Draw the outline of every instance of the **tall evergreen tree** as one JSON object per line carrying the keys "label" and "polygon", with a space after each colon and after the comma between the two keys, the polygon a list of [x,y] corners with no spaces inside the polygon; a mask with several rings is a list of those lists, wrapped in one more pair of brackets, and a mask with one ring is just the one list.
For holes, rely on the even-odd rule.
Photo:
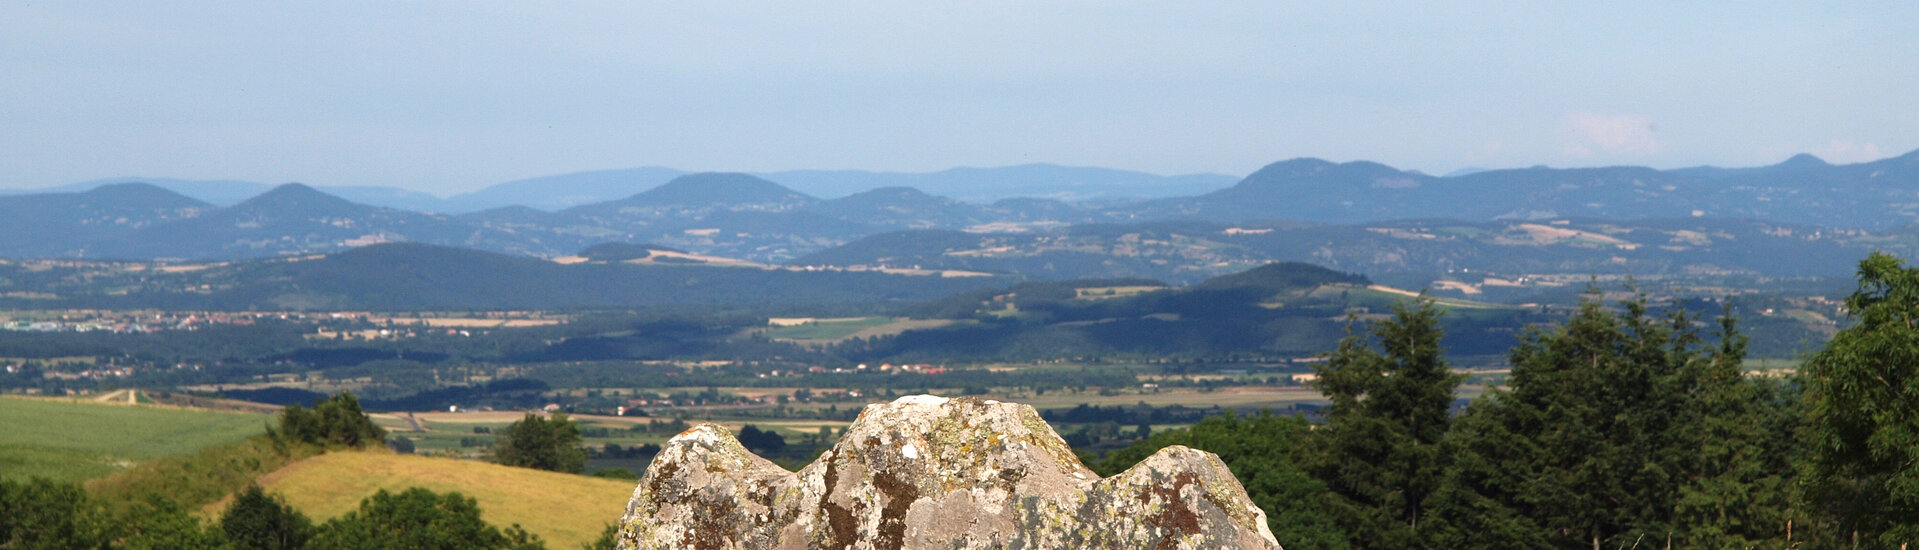
{"label": "tall evergreen tree", "polygon": [[[1590,297],[1565,324],[1549,332],[1533,331],[1511,353],[1510,391],[1492,391],[1459,420],[1447,443],[1450,462],[1431,512],[1441,524],[1434,539],[1452,547],[1507,548],[1521,547],[1598,548],[1652,544],[1692,547],[1736,544],[1772,527],[1762,513],[1732,507],[1753,504],[1752,484],[1780,471],[1739,470],[1762,435],[1729,423],[1756,421],[1743,413],[1755,395],[1738,371],[1744,345],[1730,322],[1723,324],[1720,350],[1707,352],[1693,317],[1680,310],[1660,319],[1649,315],[1643,298],[1622,303],[1617,315]],[[1775,491],[1764,498],[1771,512],[1782,507]]]}
{"label": "tall evergreen tree", "polygon": [[1687,450],[1686,476],[1674,505],[1674,528],[1684,533],[1684,546],[1711,548],[1788,548],[1805,541],[1803,535],[1795,541],[1787,525],[1795,519],[1791,481],[1798,449],[1795,437],[1798,423],[1793,386],[1773,380],[1747,378],[1742,370],[1747,338],[1738,333],[1729,309],[1719,321],[1718,348],[1707,357],[1688,361],[1683,376],[1684,392],[1692,397],[1685,408],[1679,434]]}
{"label": "tall evergreen tree", "polygon": [[1919,271],[1892,256],[1875,252],[1860,263],[1858,289],[1845,301],[1849,313],[1858,323],[1841,331],[1802,367],[1813,443],[1806,485],[1810,498],[1832,518],[1831,525],[1850,539],[1871,547],[1898,548],[1919,541]]}
{"label": "tall evergreen tree", "polygon": [[1451,372],[1442,354],[1438,307],[1424,298],[1411,305],[1397,304],[1392,318],[1370,324],[1365,334],[1348,334],[1327,362],[1317,368],[1315,386],[1331,400],[1325,427],[1314,432],[1317,452],[1310,470],[1333,491],[1333,514],[1356,548],[1417,548],[1425,501],[1436,491],[1441,470],[1439,445],[1450,425],[1449,408],[1461,377]]}

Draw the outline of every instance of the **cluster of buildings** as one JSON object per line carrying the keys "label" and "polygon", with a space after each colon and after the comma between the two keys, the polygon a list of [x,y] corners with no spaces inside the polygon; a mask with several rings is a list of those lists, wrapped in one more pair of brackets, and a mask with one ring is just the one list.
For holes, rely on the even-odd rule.
{"label": "cluster of buildings", "polygon": [[108,311],[102,310],[75,310],[55,313],[50,312],[25,318],[8,319],[0,323],[0,330],[48,332],[86,332],[103,331],[117,333],[149,333],[170,330],[193,330],[212,325],[252,325],[262,316],[272,315],[285,318],[284,314],[200,312]]}

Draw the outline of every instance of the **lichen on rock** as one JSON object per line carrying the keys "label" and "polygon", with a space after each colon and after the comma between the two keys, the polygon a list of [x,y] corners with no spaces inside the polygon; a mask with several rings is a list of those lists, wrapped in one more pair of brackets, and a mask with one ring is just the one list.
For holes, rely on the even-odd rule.
{"label": "lichen on rock", "polygon": [[646,472],[627,507],[618,538],[621,549],[1036,549],[1069,548],[1151,549],[1280,548],[1267,527],[1264,512],[1252,504],[1242,487],[1216,455],[1180,446],[1168,447],[1123,473],[1103,480],[1083,465],[1065,442],[1029,406],[970,398],[952,399],[921,395],[866,407],[833,448],[798,472],[790,472],[744,449],[728,430],[714,425],[698,425],[668,441]]}

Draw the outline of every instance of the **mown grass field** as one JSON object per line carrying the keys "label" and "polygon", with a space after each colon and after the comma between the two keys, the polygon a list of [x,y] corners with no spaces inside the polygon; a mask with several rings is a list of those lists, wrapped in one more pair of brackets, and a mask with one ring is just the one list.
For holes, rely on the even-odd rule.
{"label": "mown grass field", "polygon": [[[503,528],[516,523],[545,539],[549,549],[574,549],[597,538],[606,525],[617,523],[636,484],[630,482],[512,467],[476,461],[374,452],[332,452],[297,462],[261,478],[259,484],[270,493],[281,493],[289,504],[319,523],[345,514],[381,488],[395,493],[411,487],[421,487],[440,493],[456,491],[476,500],[486,520]],[[224,510],[225,501],[208,506],[208,510]]]}
{"label": "mown grass field", "polygon": [[40,476],[62,481],[80,481],[104,476],[153,458],[187,455],[206,447],[235,442],[263,432],[270,415],[80,401],[18,397],[0,397],[0,444],[0,477],[17,480]]}
{"label": "mown grass field", "polygon": [[960,322],[949,319],[917,319],[878,317],[827,319],[767,329],[762,332],[767,338],[804,344],[828,344],[840,342],[853,338],[866,338],[895,335],[905,331],[940,327]]}
{"label": "mown grass field", "polygon": [[771,329],[766,332],[767,338],[786,340],[833,340],[846,337],[863,329],[885,325],[893,322],[893,319],[886,317],[867,317],[851,319],[825,319]]}
{"label": "mown grass field", "polygon": [[[393,413],[375,413],[370,416],[389,432],[389,438],[402,437],[414,440],[418,454],[451,452],[465,457],[478,457],[487,453],[487,448],[509,425],[525,417],[521,412],[484,412],[480,413],[415,413],[410,423],[405,415]],[[644,425],[650,417],[610,417],[587,415],[577,415],[569,417],[584,428],[605,428],[608,435],[583,437],[582,444],[591,447],[600,447],[610,443],[625,447],[653,443],[663,443],[675,434],[630,430],[635,424]],[[464,445],[462,441],[473,441],[479,445]],[[424,431],[414,431],[415,421]],[[474,428],[487,428],[484,433]]]}

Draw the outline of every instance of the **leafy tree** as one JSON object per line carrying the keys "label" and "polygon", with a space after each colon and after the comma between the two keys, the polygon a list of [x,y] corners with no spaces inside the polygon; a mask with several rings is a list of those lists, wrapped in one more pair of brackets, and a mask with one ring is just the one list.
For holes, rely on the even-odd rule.
{"label": "leafy tree", "polygon": [[787,444],[783,436],[772,430],[763,430],[753,425],[749,424],[744,426],[737,436],[742,446],[756,453],[763,455],[776,454],[786,449]]}
{"label": "leafy tree", "polygon": [[1100,474],[1108,476],[1120,473],[1169,445],[1183,445],[1217,454],[1246,489],[1249,497],[1266,512],[1269,526],[1276,538],[1291,548],[1337,549],[1350,548],[1346,536],[1324,510],[1323,499],[1327,491],[1325,484],[1311,477],[1298,466],[1309,424],[1298,417],[1283,417],[1266,413],[1240,418],[1229,411],[1225,416],[1209,417],[1186,429],[1165,430],[1110,453],[1102,461],[1088,462]]}
{"label": "leafy tree", "polygon": [[279,434],[289,440],[327,446],[357,448],[383,442],[387,433],[368,418],[355,398],[350,392],[343,392],[323,400],[317,401],[311,410],[295,405],[289,405],[282,411]]}
{"label": "leafy tree", "polygon": [[358,509],[321,525],[306,547],[321,550],[345,549],[352,550],[430,550],[483,549],[528,550],[545,548],[540,539],[515,525],[504,532],[484,521],[475,500],[454,492],[442,495],[417,487],[395,494],[382,490],[362,501]]}
{"label": "leafy tree", "polygon": [[104,508],[87,496],[78,484],[54,482],[40,477],[26,481],[0,480],[0,547],[30,549],[73,549],[108,548],[116,537]]}
{"label": "leafy tree", "polygon": [[1876,539],[1881,547],[1894,548],[1919,540],[1919,271],[1892,256],[1875,252],[1859,264],[1858,289],[1845,301],[1849,314],[1858,323],[1840,332],[1803,366],[1802,377],[1809,406],[1808,422],[1813,440],[1806,486],[1810,497],[1831,516],[1834,527],[1857,543],[1862,534],[1868,543]]}
{"label": "leafy tree", "polygon": [[251,485],[237,494],[220,519],[220,528],[234,546],[241,549],[278,550],[289,550],[303,547],[312,531],[311,520],[285,503],[278,495],[269,496],[257,485]]}
{"label": "leafy tree", "polygon": [[165,550],[195,548],[214,548],[222,546],[226,541],[220,529],[210,529],[184,507],[172,500],[156,496],[151,496],[129,510],[122,522],[127,530],[121,547],[130,550]]}
{"label": "leafy tree", "polygon": [[512,424],[498,435],[494,451],[496,461],[505,465],[571,473],[584,473],[587,452],[581,446],[582,439],[577,425],[564,414],[556,413],[546,418],[529,412],[523,419]]}
{"label": "leafy tree", "polygon": [[[1453,391],[1462,377],[1451,372],[1441,352],[1440,312],[1430,300],[1420,300],[1414,305],[1396,304],[1393,317],[1370,325],[1366,335],[1348,334],[1325,364],[1316,367],[1315,385],[1330,400],[1325,427],[1312,433],[1317,451],[1309,471],[1327,484],[1335,496],[1330,511],[1356,548],[1415,548],[1426,499],[1436,491],[1442,467],[1439,446],[1448,428]],[[1383,352],[1374,350],[1367,340],[1376,341]]]}

